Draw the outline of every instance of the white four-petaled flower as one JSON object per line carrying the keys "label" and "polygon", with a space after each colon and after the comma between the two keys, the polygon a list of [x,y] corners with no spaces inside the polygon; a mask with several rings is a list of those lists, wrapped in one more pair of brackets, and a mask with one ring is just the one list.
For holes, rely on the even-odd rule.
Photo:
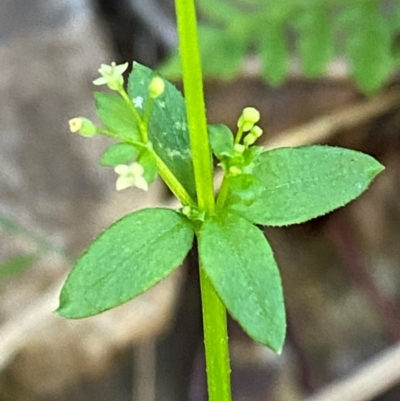
{"label": "white four-petaled flower", "polygon": [[144,170],[143,166],[135,162],[129,165],[117,165],[114,170],[119,176],[116,182],[116,187],[117,191],[125,189],[129,187],[134,186],[145,191],[149,190],[148,189],[148,184],[143,176]]}
{"label": "white four-petaled flower", "polygon": [[122,74],[127,70],[128,66],[128,62],[120,65],[116,65],[116,63],[112,61],[111,65],[101,64],[100,70],[98,70],[101,76],[93,81],[93,85],[107,85],[110,89],[115,90],[122,88],[123,84],[123,78]]}

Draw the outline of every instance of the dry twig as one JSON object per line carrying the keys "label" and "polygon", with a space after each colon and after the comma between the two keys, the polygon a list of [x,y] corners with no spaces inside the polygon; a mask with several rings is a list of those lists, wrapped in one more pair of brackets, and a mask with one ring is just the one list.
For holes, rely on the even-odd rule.
{"label": "dry twig", "polygon": [[328,386],[317,394],[303,401],[368,401],[381,394],[400,383],[400,343],[382,352],[371,360],[367,362],[351,375]]}

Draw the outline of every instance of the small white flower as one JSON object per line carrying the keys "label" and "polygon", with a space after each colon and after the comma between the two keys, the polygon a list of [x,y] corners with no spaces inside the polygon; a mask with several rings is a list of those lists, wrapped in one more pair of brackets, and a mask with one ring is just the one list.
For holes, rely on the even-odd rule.
{"label": "small white flower", "polygon": [[123,78],[122,74],[127,70],[128,66],[128,62],[120,65],[116,65],[116,63],[112,61],[111,65],[102,64],[99,70],[98,70],[101,75],[101,77],[94,80],[93,83],[95,85],[107,85],[110,89],[115,90],[122,88],[123,84]]}
{"label": "small white flower", "polygon": [[143,166],[135,162],[129,165],[117,165],[114,170],[119,176],[116,182],[116,187],[117,191],[125,189],[129,187],[134,186],[145,191],[149,190],[148,189],[148,184],[143,176],[144,170]]}

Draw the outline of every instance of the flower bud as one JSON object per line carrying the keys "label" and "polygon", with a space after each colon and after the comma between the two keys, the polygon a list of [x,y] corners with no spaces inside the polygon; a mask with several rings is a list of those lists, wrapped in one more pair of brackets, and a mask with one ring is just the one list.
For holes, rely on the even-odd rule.
{"label": "flower bud", "polygon": [[250,131],[254,126],[254,124],[258,122],[260,118],[260,114],[258,110],[253,107],[247,107],[243,110],[242,114],[239,119],[237,124],[239,129],[242,129],[242,131]]}
{"label": "flower bud", "polygon": [[191,207],[186,205],[187,206],[182,207],[181,212],[186,216],[187,216],[189,219],[192,213],[192,209]]}
{"label": "flower bud", "polygon": [[238,155],[242,155],[245,150],[245,146],[244,146],[241,144],[235,144],[234,147],[234,152]]}
{"label": "flower bud", "polygon": [[243,142],[246,147],[248,147],[252,145],[256,142],[257,138],[251,131],[249,134],[245,136]]}
{"label": "flower bud", "polygon": [[150,83],[148,88],[150,97],[154,99],[158,97],[163,93],[165,89],[165,85],[164,81],[161,77],[155,76]]}
{"label": "flower bud", "polygon": [[96,133],[97,129],[95,125],[89,120],[83,117],[77,117],[79,118],[74,118],[70,120],[69,121],[69,127],[71,132],[80,134],[81,135],[85,137],[93,137]]}
{"label": "flower bud", "polygon": [[263,132],[262,128],[261,128],[258,126],[254,126],[251,131],[250,133],[256,137],[257,139],[262,136]]}
{"label": "flower bud", "polygon": [[234,176],[236,176],[242,174],[242,170],[236,166],[230,166],[228,172],[229,170],[229,175]]}

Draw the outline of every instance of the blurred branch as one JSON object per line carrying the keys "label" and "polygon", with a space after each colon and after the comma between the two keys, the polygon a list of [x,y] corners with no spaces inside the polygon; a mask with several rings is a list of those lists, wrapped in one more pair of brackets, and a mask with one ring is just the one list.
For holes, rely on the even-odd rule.
{"label": "blurred branch", "polygon": [[64,279],[60,281],[42,296],[35,301],[29,306],[9,320],[0,327],[0,372],[6,367],[13,357],[29,338],[31,330],[38,327],[51,315],[51,311],[55,310],[58,305],[58,296],[63,283]]}
{"label": "blurred branch", "polygon": [[155,401],[156,362],[155,339],[150,339],[145,342],[139,344],[134,348],[133,363],[134,367],[133,388],[133,395],[132,400],[134,401],[138,400],[145,401]]}
{"label": "blurred branch", "polygon": [[352,221],[346,210],[342,210],[335,214],[335,218],[330,219],[327,224],[327,232],[342,261],[343,268],[350,277],[354,284],[362,290],[375,309],[387,334],[395,341],[400,341],[400,314],[395,302],[385,295],[378,287],[372,275],[368,270],[363,261],[362,255],[360,251],[360,246],[357,242]]}
{"label": "blurred branch", "polygon": [[368,401],[383,393],[389,389],[400,383],[400,343],[382,352],[371,360],[367,362],[351,375],[345,379],[336,382],[328,386],[317,394],[303,401]]}
{"label": "blurred branch", "polygon": [[327,116],[318,118],[301,126],[286,130],[265,143],[266,149],[272,149],[286,146],[300,146],[308,144],[324,142],[341,130],[346,129],[350,129],[387,113],[400,106],[400,91],[397,89],[388,92],[356,105],[352,106],[348,106]]}

